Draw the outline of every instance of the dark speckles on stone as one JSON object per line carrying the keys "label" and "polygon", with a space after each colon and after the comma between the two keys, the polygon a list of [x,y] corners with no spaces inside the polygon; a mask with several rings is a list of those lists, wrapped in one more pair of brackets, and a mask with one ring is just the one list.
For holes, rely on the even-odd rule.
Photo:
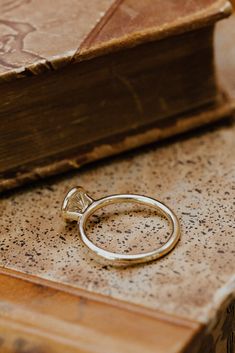
{"label": "dark speckles on stone", "polygon": [[[53,184],[46,182],[40,186],[14,193],[2,200],[0,244],[1,253],[0,265],[36,276],[95,292],[143,305],[150,308],[195,320],[205,321],[213,310],[214,301],[213,296],[234,277],[235,267],[234,257],[235,247],[234,222],[234,174],[232,167],[234,144],[234,130],[229,127],[225,127],[213,132],[160,146],[154,146],[112,159],[103,161],[58,180]],[[65,224],[60,217],[60,204],[66,192],[75,185],[83,185],[92,197],[97,198],[110,194],[131,192],[152,196],[169,205],[179,216],[182,230],[181,240],[174,250],[167,256],[158,261],[130,268],[117,269],[98,261],[82,244],[76,223]],[[164,243],[170,232],[168,223],[151,210],[127,204],[103,209],[92,217],[87,227],[90,239],[104,248],[125,253],[133,253],[150,250]]]}
{"label": "dark speckles on stone", "polygon": [[64,237],[60,235],[59,238],[62,240],[66,242],[66,241],[65,237]]}

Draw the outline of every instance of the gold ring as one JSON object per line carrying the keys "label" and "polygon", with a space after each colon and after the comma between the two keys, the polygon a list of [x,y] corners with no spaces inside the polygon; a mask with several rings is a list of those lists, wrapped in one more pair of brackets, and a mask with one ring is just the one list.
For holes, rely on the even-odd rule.
{"label": "gold ring", "polygon": [[[67,193],[62,205],[62,216],[67,221],[77,221],[79,228],[81,238],[84,244],[99,257],[104,259],[114,266],[124,265],[124,266],[148,262],[161,258],[172,250],[180,239],[180,227],[178,218],[170,208],[157,200],[146,196],[133,194],[120,194],[112,195],[96,200],[92,199],[85,191],[82,187],[75,187]],[[89,217],[99,209],[111,204],[122,202],[128,202],[142,204],[154,208],[169,221],[172,230],[168,240],[164,245],[152,251],[138,254],[122,254],[109,251],[103,249],[94,244],[86,235],[86,224]]]}

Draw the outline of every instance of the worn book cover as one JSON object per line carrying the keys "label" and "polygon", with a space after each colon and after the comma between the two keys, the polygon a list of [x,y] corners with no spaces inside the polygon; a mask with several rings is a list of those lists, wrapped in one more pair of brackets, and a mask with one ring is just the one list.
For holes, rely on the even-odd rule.
{"label": "worn book cover", "polygon": [[0,120],[0,190],[8,189],[39,178],[78,168],[86,163],[183,132],[219,119],[231,113],[232,107],[224,87],[217,83],[214,61],[214,28],[217,21],[231,14],[231,5],[227,0],[159,1],[111,0],[73,1],[57,1],[56,5],[45,0],[39,2],[20,0],[1,0],[0,5]]}

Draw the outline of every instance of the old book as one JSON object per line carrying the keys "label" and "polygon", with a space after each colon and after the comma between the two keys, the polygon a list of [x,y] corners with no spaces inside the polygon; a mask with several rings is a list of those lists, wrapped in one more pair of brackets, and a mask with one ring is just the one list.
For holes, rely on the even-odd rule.
{"label": "old book", "polygon": [[[81,171],[12,192],[1,198],[0,265],[0,353],[32,352],[75,353],[85,352],[134,353],[210,353],[233,353],[235,349],[234,333],[235,311],[234,212],[233,202],[235,130],[234,119],[230,118],[222,124],[170,141],[134,152],[126,156],[104,161]],[[140,193],[153,196],[168,204],[180,218],[182,233],[181,240],[175,250],[166,257],[153,263],[125,269],[117,269],[97,263],[81,244],[76,224],[65,225],[60,216],[60,205],[65,194],[70,188],[78,184],[83,185],[93,197],[100,197],[112,193]],[[155,215],[142,210],[128,209],[128,213],[122,212],[99,215],[100,222],[93,223],[90,236],[99,244],[109,249],[123,251],[128,248],[147,250],[163,241],[166,224],[162,221],[158,224],[159,240],[153,228]],[[217,63],[220,67],[218,79],[226,85],[231,100],[235,103],[235,67],[233,38],[235,17],[231,17],[228,22],[221,23],[216,33]],[[148,231],[143,242],[141,230]]]}
{"label": "old book", "polygon": [[2,1],[0,5],[1,18],[0,23],[1,53],[0,64],[0,190],[8,189],[28,181],[79,167],[85,163],[182,132],[221,118],[230,113],[232,109],[230,102],[221,88],[217,85],[213,57],[213,34],[216,21],[229,15],[231,11],[230,3],[225,0],[180,0],[176,1],[94,0],[88,4],[84,1],[57,1],[56,7],[45,0],[39,3],[22,0]]}

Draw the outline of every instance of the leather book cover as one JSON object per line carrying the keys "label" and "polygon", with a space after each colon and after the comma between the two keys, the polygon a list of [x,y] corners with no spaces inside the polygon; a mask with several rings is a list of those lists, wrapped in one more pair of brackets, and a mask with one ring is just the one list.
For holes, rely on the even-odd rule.
{"label": "leather book cover", "polygon": [[0,191],[13,188],[26,182],[78,168],[89,162],[105,157],[186,131],[219,119],[231,113],[232,109],[231,103],[222,86],[217,84],[214,66],[213,37],[215,22],[231,14],[231,5],[227,0],[160,1],[110,0],[74,1],[57,1],[56,5],[45,0],[39,2],[23,0],[1,0],[0,5],[0,120]]}
{"label": "leather book cover", "polygon": [[121,47],[130,47],[143,42],[163,38],[174,35],[207,25],[227,16],[231,13],[230,2],[225,0],[201,0],[188,2],[184,0],[174,1],[147,0],[143,1],[125,0],[92,0],[89,4],[84,1],[76,1],[70,0],[66,2],[60,0],[56,1],[56,8],[45,0],[40,1],[40,5],[34,1],[22,0],[16,0],[10,1],[2,0],[0,4],[1,46],[0,77],[2,81],[30,75],[37,75],[46,70],[55,70],[72,62],[84,60],[88,57],[92,57],[116,50]]}

